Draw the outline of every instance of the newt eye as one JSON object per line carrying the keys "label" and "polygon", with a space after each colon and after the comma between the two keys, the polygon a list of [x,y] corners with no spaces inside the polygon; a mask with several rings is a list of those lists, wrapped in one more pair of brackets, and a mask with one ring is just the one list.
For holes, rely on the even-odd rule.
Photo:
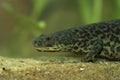
{"label": "newt eye", "polygon": [[49,41],[50,39],[51,38],[47,37],[46,40]]}

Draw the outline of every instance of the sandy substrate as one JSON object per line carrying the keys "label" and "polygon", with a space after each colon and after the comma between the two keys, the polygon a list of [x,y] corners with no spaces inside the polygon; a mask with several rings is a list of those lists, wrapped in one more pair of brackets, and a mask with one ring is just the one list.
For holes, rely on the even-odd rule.
{"label": "sandy substrate", "polygon": [[100,61],[94,63],[88,62],[88,63],[73,61],[73,62],[69,60],[59,60],[54,61],[53,59],[48,61],[39,60],[29,59],[20,59],[8,58],[0,57],[0,80],[120,80],[120,62],[116,62]]}

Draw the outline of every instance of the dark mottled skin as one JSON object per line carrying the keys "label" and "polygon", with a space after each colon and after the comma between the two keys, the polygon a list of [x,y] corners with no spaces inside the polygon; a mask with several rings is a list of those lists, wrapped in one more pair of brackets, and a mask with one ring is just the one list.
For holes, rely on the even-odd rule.
{"label": "dark mottled skin", "polygon": [[35,47],[38,51],[49,52],[61,51],[62,52],[71,52],[79,54],[85,54],[85,58],[84,56],[83,61],[94,61],[96,57],[105,58],[109,60],[118,61],[120,61],[120,20],[113,20],[109,21],[98,23],[91,24],[83,26],[71,28],[66,30],[60,31],[46,35],[42,35],[34,40],[33,42]]}

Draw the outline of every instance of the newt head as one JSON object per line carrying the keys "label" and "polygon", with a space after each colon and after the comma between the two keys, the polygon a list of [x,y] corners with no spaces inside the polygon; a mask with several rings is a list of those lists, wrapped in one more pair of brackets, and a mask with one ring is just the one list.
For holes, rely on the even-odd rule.
{"label": "newt head", "polygon": [[33,40],[33,44],[36,50],[40,51],[41,52],[65,52],[69,50],[67,49],[68,47],[65,42],[67,41],[62,39],[62,41],[60,35],[56,35],[50,34],[47,35],[41,35]]}

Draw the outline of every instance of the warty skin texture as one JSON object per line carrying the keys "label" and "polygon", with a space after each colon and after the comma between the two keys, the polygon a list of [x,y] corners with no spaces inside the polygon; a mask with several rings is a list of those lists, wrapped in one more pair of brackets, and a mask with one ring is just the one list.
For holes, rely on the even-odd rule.
{"label": "warty skin texture", "polygon": [[80,54],[85,54],[85,58],[84,56],[83,61],[94,61],[96,57],[105,58],[109,60],[118,61],[120,61],[120,19],[116,19],[118,20],[113,20],[97,23],[89,24],[84,26],[76,27],[60,31],[45,35],[42,35],[34,39],[33,43],[36,49],[36,50],[44,52],[70,52]]}

